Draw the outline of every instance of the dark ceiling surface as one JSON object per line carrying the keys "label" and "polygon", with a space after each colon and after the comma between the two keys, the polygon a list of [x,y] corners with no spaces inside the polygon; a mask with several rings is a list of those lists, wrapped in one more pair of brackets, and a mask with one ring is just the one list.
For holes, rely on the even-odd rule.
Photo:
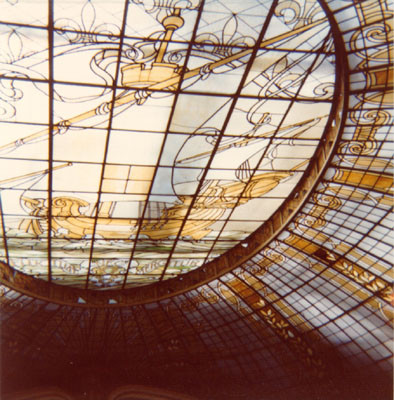
{"label": "dark ceiling surface", "polygon": [[[157,296],[157,300],[124,306],[116,300],[102,304],[91,302],[88,294],[73,306],[65,293],[63,300],[53,301],[48,293],[35,297],[28,281],[19,280],[5,258],[1,272],[2,393],[9,393],[34,387],[56,386],[80,398],[103,400],[114,388],[127,384],[144,384],[176,390],[204,399],[392,399],[393,294],[391,261],[392,151],[390,139],[392,101],[392,17],[389,1],[361,1],[319,1],[332,22],[332,35],[343,43],[342,51],[337,48],[336,58],[341,60],[343,84],[339,100],[343,106],[333,124],[340,123],[340,136],[334,146],[333,155],[327,154],[328,165],[317,169],[322,173],[311,187],[299,209],[286,210],[292,221],[279,221],[280,229],[262,249],[246,242],[255,252],[234,254],[226,259],[228,272],[214,276],[211,280],[198,269],[203,276],[196,284]],[[278,3],[296,14],[306,11],[311,1],[293,0]],[[0,7],[17,5],[18,1],[5,1]]]}

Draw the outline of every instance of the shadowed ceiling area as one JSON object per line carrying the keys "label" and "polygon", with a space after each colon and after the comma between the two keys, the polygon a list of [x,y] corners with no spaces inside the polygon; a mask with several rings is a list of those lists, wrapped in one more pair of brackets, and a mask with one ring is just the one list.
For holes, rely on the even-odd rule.
{"label": "shadowed ceiling area", "polygon": [[6,400],[133,400],[137,399],[264,400],[392,399],[393,340],[392,201],[393,174],[391,125],[393,104],[392,5],[389,1],[233,0],[5,0],[0,2],[0,215],[1,392]]}

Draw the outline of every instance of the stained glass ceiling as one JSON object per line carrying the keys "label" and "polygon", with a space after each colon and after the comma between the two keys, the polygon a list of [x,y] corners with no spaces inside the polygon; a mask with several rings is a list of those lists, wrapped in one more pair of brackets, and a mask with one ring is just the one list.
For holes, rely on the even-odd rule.
{"label": "stained glass ceiling", "polygon": [[334,40],[326,14],[317,1],[307,1],[301,9],[296,2],[263,0],[232,1],[80,0],[44,2],[27,0],[9,1],[0,4],[0,53],[2,78],[0,89],[0,165],[2,241],[1,260],[19,271],[53,283],[89,289],[128,288],[162,281],[196,269],[242,243],[274,214],[305,177],[305,173],[333,119],[338,101]]}
{"label": "stained glass ceiling", "polygon": [[[63,389],[81,387],[86,394],[86,383],[97,382],[95,400],[105,393],[100,383],[119,382],[156,383],[160,386],[183,385],[186,393],[193,387],[198,397],[221,400],[231,398],[307,398],[392,399],[393,323],[392,212],[393,166],[392,162],[393,48],[392,6],[385,0],[321,0],[331,24],[336,54],[335,91],[320,143],[294,188],[278,209],[254,232],[218,257],[188,273],[150,285],[137,284],[129,272],[125,286],[138,286],[127,290],[109,290],[112,286],[109,272],[102,286],[89,280],[88,287],[108,290],[87,290],[68,286],[73,284],[71,270],[61,286],[52,269],[50,276],[44,267],[54,260],[56,240],[67,239],[45,233],[36,237],[22,232],[20,246],[24,245],[31,262],[39,255],[36,243],[41,240],[42,280],[13,269],[6,262],[17,258],[14,215],[2,214],[3,257],[0,263],[1,343],[3,393],[19,392],[38,383],[58,384]],[[11,146],[1,154],[4,164],[1,197],[3,210],[12,206],[4,200],[17,190],[24,191],[27,199],[39,198],[34,182],[51,189],[46,198],[59,196],[52,188],[61,173],[66,175],[79,164],[67,157],[49,158],[49,149],[74,137],[75,143],[93,131],[62,123],[64,135],[56,133],[61,121],[87,111],[110,99],[113,88],[133,91],[132,87],[108,84],[87,84],[80,78],[76,86],[88,96],[87,90],[108,89],[102,98],[81,101],[80,109],[53,115],[53,138],[47,135],[41,142]],[[24,83],[38,93],[37,85],[72,85],[50,75],[32,77],[36,68],[24,69],[7,55],[2,61],[2,99],[15,97],[2,104],[11,111],[8,121],[4,112],[0,138],[15,131],[14,140],[42,131],[50,119],[35,127],[33,118],[39,112],[25,113],[31,120],[29,126],[23,127],[18,108],[25,100],[20,91]],[[16,0],[0,2],[3,29],[9,25],[0,48],[4,52],[12,42],[15,55],[23,54],[12,30],[47,31],[49,10],[35,7],[27,13],[29,3]],[[207,96],[190,91],[203,84],[210,88],[214,79],[229,73],[214,68],[205,80],[199,77],[187,88],[150,89],[146,101],[112,116],[112,124],[138,108],[140,112],[158,99],[157,94],[176,97],[176,108],[181,96],[198,96],[201,100],[196,110],[200,110]],[[286,21],[274,27],[283,31],[293,17],[301,21],[290,28],[292,33],[306,22],[305,13],[318,7],[302,0],[291,0],[283,4],[288,10],[277,10],[267,20]],[[254,98],[235,91],[234,102],[249,99],[252,104],[265,100],[286,101],[267,91]],[[46,214],[23,209],[20,219],[45,222]],[[43,166],[16,173],[7,165],[18,165],[23,159],[33,165],[39,161]],[[135,6],[155,23],[155,15],[136,3],[128,2],[127,19]],[[292,106],[304,104],[301,117],[315,103],[292,96]],[[64,250],[64,260],[79,252],[90,262],[90,249]],[[108,115],[104,127],[97,125],[98,132],[112,140],[115,127],[108,132]],[[53,99],[44,97],[44,104],[71,106],[52,93]],[[266,194],[229,210],[234,213],[240,208],[268,198]],[[92,24],[86,22],[83,28],[80,16],[85,3],[80,3],[76,20],[86,32]],[[32,158],[37,145],[45,145],[42,159]],[[185,136],[213,138],[215,134],[182,132]],[[204,25],[203,14],[210,3],[205,2],[197,19],[199,27]],[[185,20],[196,10],[183,7],[179,15]],[[262,38],[264,55],[268,57],[273,47]],[[67,192],[70,197],[86,199],[87,193]],[[251,53],[245,56],[255,61],[257,51],[250,42]],[[170,129],[163,134],[166,143],[175,135]],[[104,7],[94,2],[96,20]],[[107,60],[111,78],[118,67]],[[326,16],[309,19],[305,29]],[[264,141],[251,133],[241,138]],[[32,173],[18,182],[5,180]],[[70,34],[77,28],[69,23],[65,29]],[[174,32],[173,37],[186,29],[185,23]],[[80,244],[82,239],[70,238],[67,243]],[[85,280],[79,286],[86,287],[87,273],[79,272]],[[267,126],[258,125],[257,132],[267,132]],[[39,181],[36,171],[47,171]],[[220,142],[226,138],[226,131],[220,131]],[[54,227],[53,206],[51,210],[50,224]],[[125,259],[130,260],[131,251],[128,247]],[[62,15],[53,19],[68,18],[64,9]],[[325,167],[320,156],[327,153]],[[253,218],[262,210],[255,206]],[[23,42],[35,36],[24,34]],[[220,12],[221,3],[217,2],[215,12]],[[240,25],[241,15],[237,10],[235,14]],[[121,239],[129,246],[132,239]],[[5,138],[2,145],[14,142]],[[216,51],[217,58],[227,56]],[[289,4],[297,8],[292,14]],[[306,201],[294,202],[302,196]],[[297,136],[291,143],[300,143]],[[235,105],[229,119],[235,115]],[[92,253],[98,249],[95,241]]]}

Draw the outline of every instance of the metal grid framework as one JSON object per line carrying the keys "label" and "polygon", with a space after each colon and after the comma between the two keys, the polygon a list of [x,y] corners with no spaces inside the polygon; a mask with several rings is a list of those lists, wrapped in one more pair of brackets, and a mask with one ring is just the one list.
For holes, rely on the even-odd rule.
{"label": "metal grid framework", "polygon": [[[344,42],[347,62],[343,130],[329,166],[301,209],[274,240],[250,258],[220,277],[196,288],[153,303],[120,307],[114,304],[96,308],[83,303],[78,307],[53,303],[28,296],[6,287],[2,287],[3,361],[12,366],[2,373],[11,383],[22,364],[25,370],[36,365],[43,375],[53,366],[72,375],[95,362],[104,362],[127,380],[149,377],[158,383],[162,379],[180,388],[193,381],[197,393],[211,399],[235,395],[237,384],[244,395],[246,388],[258,399],[264,389],[264,399],[271,395],[285,400],[293,388],[326,400],[345,395],[349,398],[385,398],[377,386],[392,376],[393,294],[391,260],[392,152],[390,140],[392,101],[392,18],[387,1],[351,1],[328,1],[324,3],[337,22]],[[215,376],[215,388],[207,384]]]}
{"label": "metal grid framework", "polygon": [[303,6],[277,1],[248,1],[244,4],[194,1],[184,6],[182,2],[146,3],[137,1],[97,2],[83,0],[70,4],[54,1],[34,12],[32,3],[23,1],[5,6],[1,24],[5,65],[3,80],[7,88],[2,125],[1,163],[6,166],[2,178],[3,261],[19,271],[47,281],[86,289],[125,288],[157,282],[191,271],[216,258],[244,240],[272,216],[299,183],[337,111],[338,95],[335,62],[335,48],[328,18],[318,2],[306,1]]}

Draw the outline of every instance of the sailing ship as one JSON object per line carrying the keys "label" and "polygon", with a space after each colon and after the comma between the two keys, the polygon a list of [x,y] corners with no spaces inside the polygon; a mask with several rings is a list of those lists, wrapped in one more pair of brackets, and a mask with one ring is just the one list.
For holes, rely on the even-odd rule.
{"label": "sailing ship", "polygon": [[[81,239],[96,235],[105,239],[131,239],[137,234],[139,224],[141,224],[139,235],[145,235],[153,240],[167,239],[178,234],[182,228],[181,237],[190,237],[194,240],[199,240],[207,236],[213,230],[209,227],[222,217],[226,210],[246,203],[252,199],[260,197],[272,190],[283,180],[291,176],[294,172],[269,172],[255,175],[247,182],[242,181],[226,183],[216,180],[208,181],[197,196],[179,196],[179,202],[168,207],[161,207],[161,214],[158,219],[136,218],[114,218],[112,214],[116,207],[117,201],[100,202],[99,209],[90,214],[86,214],[83,210],[91,205],[85,200],[68,196],[52,198],[52,206],[48,208],[48,200],[22,197],[23,204],[29,209],[30,218],[23,219],[19,226],[19,230],[39,236],[45,233],[48,229],[49,208],[51,216],[51,229],[55,235],[59,235],[72,239]],[[154,202],[149,202],[150,208],[159,206]]]}

